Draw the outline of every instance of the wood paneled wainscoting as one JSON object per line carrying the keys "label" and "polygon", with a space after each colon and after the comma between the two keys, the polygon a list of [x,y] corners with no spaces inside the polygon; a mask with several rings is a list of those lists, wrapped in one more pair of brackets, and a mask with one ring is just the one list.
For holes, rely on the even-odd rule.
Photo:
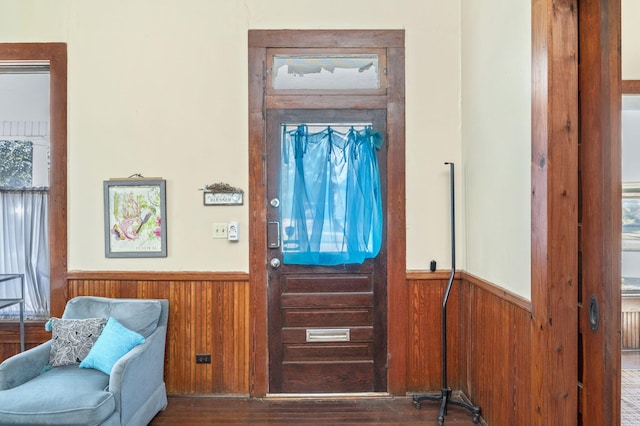
{"label": "wood paneled wainscoting", "polygon": [[[20,342],[19,325],[18,321],[0,321],[0,362],[20,352]],[[30,349],[51,338],[51,333],[44,330],[44,321],[25,321],[25,348]]]}
{"label": "wood paneled wainscoting", "polygon": [[[67,298],[83,295],[123,298],[164,298],[171,302],[165,366],[167,389],[170,394],[249,395],[249,316],[250,278],[246,273],[114,272],[69,272],[67,280]],[[448,385],[455,390],[460,390],[482,409],[482,415],[489,424],[525,424],[530,415],[530,387],[531,313],[530,302],[466,272],[458,272],[447,307]],[[447,271],[408,271],[406,281],[409,293],[407,363],[407,393],[439,392],[442,384],[441,357],[441,303],[449,275]],[[0,360],[10,356],[20,348],[16,324],[0,324]],[[32,346],[51,337],[43,329],[42,323],[27,326],[27,346]],[[195,364],[195,354],[211,354],[212,364]]]}
{"label": "wood paneled wainscoting", "polygon": [[[482,417],[490,424],[526,424],[531,410],[529,397],[531,383],[530,360],[531,311],[530,302],[499,287],[465,272],[461,272],[456,275],[447,307],[447,384],[451,389],[460,390],[482,409]],[[408,271],[407,276],[410,304],[408,359],[408,391],[412,393],[439,392],[442,385],[441,352],[441,312],[442,300],[448,280],[448,273]]]}
{"label": "wood paneled wainscoting", "polygon": [[[147,298],[168,299],[170,308],[165,361],[165,378],[168,394],[248,394],[249,336],[249,275],[244,273],[200,273],[114,272],[69,272],[67,294],[69,299],[76,296],[87,295],[120,298]],[[195,364],[195,354],[211,354],[211,364]]]}

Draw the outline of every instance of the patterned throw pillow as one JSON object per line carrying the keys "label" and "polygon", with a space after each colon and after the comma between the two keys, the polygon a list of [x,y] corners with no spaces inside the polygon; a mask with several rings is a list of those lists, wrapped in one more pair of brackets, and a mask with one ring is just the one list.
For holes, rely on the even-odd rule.
{"label": "patterned throw pillow", "polygon": [[52,345],[50,353],[49,364],[52,366],[59,366],[77,364],[84,360],[107,323],[107,319],[103,318],[73,319],[67,319],[51,318],[45,328],[52,330]]}

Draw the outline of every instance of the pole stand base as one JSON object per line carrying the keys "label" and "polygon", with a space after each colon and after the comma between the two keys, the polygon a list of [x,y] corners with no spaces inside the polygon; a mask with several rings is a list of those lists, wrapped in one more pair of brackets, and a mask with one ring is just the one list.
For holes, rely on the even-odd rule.
{"label": "pole stand base", "polygon": [[447,406],[450,404],[464,408],[472,414],[472,419],[473,423],[479,423],[480,414],[481,410],[480,407],[462,401],[450,399],[452,390],[449,388],[441,388],[441,395],[413,395],[413,401],[414,405],[417,409],[421,408],[423,400],[435,401],[440,403],[440,410],[438,418],[438,425],[441,426],[444,424],[444,420],[447,413]]}

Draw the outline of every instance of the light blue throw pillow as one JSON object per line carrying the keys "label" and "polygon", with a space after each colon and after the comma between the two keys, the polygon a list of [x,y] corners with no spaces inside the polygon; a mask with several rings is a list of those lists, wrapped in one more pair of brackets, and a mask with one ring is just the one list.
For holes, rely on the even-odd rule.
{"label": "light blue throw pillow", "polygon": [[136,346],[145,342],[145,338],[141,335],[125,327],[114,318],[110,317],[102,332],[84,360],[79,365],[80,368],[91,368],[99,370],[106,374],[110,375],[113,365],[123,356]]}

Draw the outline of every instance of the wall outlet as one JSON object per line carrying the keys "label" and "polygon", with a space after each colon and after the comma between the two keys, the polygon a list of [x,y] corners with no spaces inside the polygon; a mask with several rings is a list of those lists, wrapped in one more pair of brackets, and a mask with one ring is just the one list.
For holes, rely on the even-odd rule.
{"label": "wall outlet", "polygon": [[199,364],[210,364],[211,362],[211,355],[209,354],[196,354],[196,363]]}
{"label": "wall outlet", "polygon": [[239,226],[238,222],[229,222],[228,225],[228,240],[233,241],[238,241],[239,239]]}

